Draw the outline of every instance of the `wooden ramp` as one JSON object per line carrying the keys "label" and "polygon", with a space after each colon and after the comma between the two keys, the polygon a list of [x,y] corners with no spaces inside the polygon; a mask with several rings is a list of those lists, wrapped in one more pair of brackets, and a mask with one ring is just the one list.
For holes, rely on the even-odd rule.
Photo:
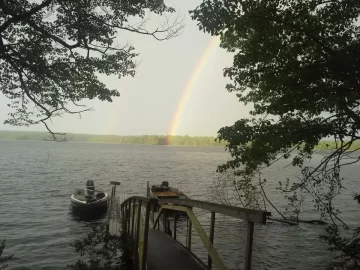
{"label": "wooden ramp", "polygon": [[[244,268],[246,270],[250,270],[251,266],[254,226],[255,223],[266,224],[266,217],[272,214],[267,212],[219,204],[203,201],[187,199],[167,199],[157,200],[153,198],[138,196],[131,196],[127,198],[117,199],[115,196],[115,191],[116,185],[112,190],[108,220],[109,230],[110,234],[115,235],[124,234],[130,242],[129,249],[129,257],[131,257],[134,265],[133,269],[140,270],[197,270],[212,269],[213,265],[217,270],[224,270],[228,269],[213,244],[215,229],[216,214],[219,214],[247,221]],[[208,255],[207,263],[197,258],[191,251],[191,243],[192,227],[200,239],[207,251]],[[186,239],[186,247],[176,240],[177,222],[177,218],[184,213],[187,217],[188,225]],[[197,208],[203,210],[208,211],[210,215],[210,231],[206,232],[193,212],[193,208]],[[170,219],[173,219],[173,228],[170,228]]]}
{"label": "wooden ramp", "polygon": [[149,237],[148,244],[147,269],[150,270],[202,270],[206,269],[203,265],[196,260],[187,249],[177,242],[172,238],[163,232],[153,229],[149,229],[148,239]]}

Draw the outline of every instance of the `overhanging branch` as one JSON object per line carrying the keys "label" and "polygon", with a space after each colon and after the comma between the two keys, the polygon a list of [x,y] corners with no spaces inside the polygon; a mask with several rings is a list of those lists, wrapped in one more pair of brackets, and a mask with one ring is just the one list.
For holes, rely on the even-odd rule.
{"label": "overhanging branch", "polygon": [[3,11],[6,14],[11,16],[11,18],[4,22],[0,27],[0,33],[1,33],[7,29],[12,23],[16,23],[16,22],[25,20],[29,18],[33,15],[38,12],[42,9],[50,5],[53,0],[46,0],[41,3],[28,11],[21,14],[17,14],[13,11],[10,10],[6,5],[5,0],[0,0],[0,7]]}

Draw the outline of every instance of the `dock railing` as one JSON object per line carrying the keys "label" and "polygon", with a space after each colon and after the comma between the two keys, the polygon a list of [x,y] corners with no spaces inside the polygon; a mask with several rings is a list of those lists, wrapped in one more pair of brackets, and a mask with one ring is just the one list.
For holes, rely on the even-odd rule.
{"label": "dock railing", "polygon": [[[268,212],[249,209],[197,200],[183,199],[163,199],[159,200],[147,197],[133,196],[123,201],[120,207],[124,226],[122,231],[131,239],[132,245],[134,268],[144,270],[147,268],[147,257],[148,237],[150,226],[154,229],[160,230],[160,221],[163,224],[164,232],[169,234],[170,228],[167,219],[170,213],[173,214],[173,233],[170,233],[171,237],[176,241],[177,221],[177,213],[181,212],[187,215],[189,224],[186,237],[187,238],[186,245],[187,250],[191,253],[191,235],[193,227],[207,251],[208,255],[208,263],[200,262],[204,265],[204,269],[211,269],[213,264],[219,269],[227,269],[213,244],[215,227],[215,220],[216,214],[220,214],[244,220],[247,222],[247,227],[244,269],[248,270],[251,269],[253,241],[254,227],[255,223],[265,224],[267,216],[272,215]],[[209,236],[205,231],[193,211],[193,207],[211,212],[211,218]]]}
{"label": "dock railing", "polygon": [[124,223],[123,231],[131,240],[133,253],[132,258],[134,263],[135,269],[140,269],[145,270],[146,268],[147,255],[148,239],[148,235],[150,223],[150,212],[155,213],[158,206],[157,200],[152,198],[136,196],[132,196],[121,203],[121,215],[123,218],[123,225]]}

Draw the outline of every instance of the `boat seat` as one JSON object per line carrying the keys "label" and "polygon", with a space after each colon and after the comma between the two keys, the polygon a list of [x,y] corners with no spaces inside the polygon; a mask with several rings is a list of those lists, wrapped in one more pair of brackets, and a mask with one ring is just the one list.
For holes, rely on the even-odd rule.
{"label": "boat seat", "polygon": [[169,190],[169,187],[165,187],[161,186],[162,187],[158,186],[153,186],[152,189],[153,192],[165,192]]}
{"label": "boat seat", "polygon": [[88,199],[84,196],[86,195],[82,195],[74,194],[74,198],[78,200],[85,201]]}
{"label": "boat seat", "polygon": [[88,199],[85,197],[85,193],[83,189],[75,189],[74,195],[74,199],[75,198],[82,201],[86,201]]}

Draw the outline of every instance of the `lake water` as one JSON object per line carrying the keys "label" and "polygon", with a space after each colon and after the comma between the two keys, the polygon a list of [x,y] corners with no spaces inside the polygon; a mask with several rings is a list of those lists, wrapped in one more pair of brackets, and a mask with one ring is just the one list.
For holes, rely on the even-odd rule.
{"label": "lake water", "polygon": [[[113,180],[121,181],[120,192],[126,194],[145,195],[147,181],[154,184],[167,180],[171,185],[176,186],[195,199],[208,199],[207,191],[217,177],[215,172],[217,166],[229,158],[229,154],[220,147],[171,147],[167,146],[64,143],[28,141],[0,141],[0,239],[7,239],[6,251],[16,256],[9,264],[9,269],[20,269],[25,266],[33,269],[66,269],[66,265],[74,262],[78,256],[69,244],[85,235],[95,224],[100,224],[102,220],[88,222],[82,221],[72,215],[69,206],[69,197],[76,187],[84,187],[86,180],[93,179],[97,186],[107,191],[111,189],[109,182]],[[326,244],[319,240],[318,235],[323,232],[324,227],[310,225],[290,226],[274,222],[263,225],[255,225],[253,260],[253,269],[323,269],[333,254],[325,252]],[[226,263],[232,269],[240,269],[244,260],[244,246],[245,224],[236,220],[219,216],[216,221],[215,246]],[[344,170],[346,189],[336,202],[343,209],[347,209],[341,216],[351,225],[358,225],[360,218],[359,206],[350,197],[357,186],[359,174],[359,165],[355,165]],[[298,173],[291,167],[285,167],[286,163],[281,162],[265,172],[269,187],[269,195],[280,207],[284,201],[274,191],[277,182]],[[193,233],[194,251],[201,257],[205,256],[204,250]],[[205,214],[201,218],[204,228],[208,228],[207,218]],[[312,216],[315,212],[310,209],[307,213]]]}

